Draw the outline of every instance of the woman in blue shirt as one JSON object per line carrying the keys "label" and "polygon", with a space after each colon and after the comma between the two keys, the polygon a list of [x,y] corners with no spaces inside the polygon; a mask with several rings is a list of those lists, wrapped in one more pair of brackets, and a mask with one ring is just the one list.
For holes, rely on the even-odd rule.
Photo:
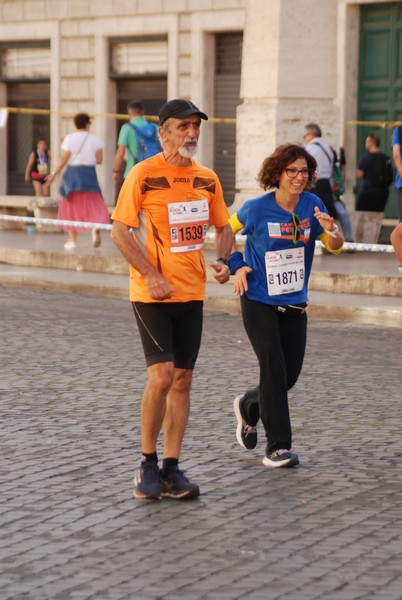
{"label": "woman in blue shirt", "polygon": [[256,423],[261,419],[267,439],[267,447],[263,465],[271,467],[280,467],[299,463],[297,455],[291,453],[292,435],[288,404],[288,390],[295,385],[302,368],[306,342],[308,286],[316,239],[320,238],[330,253],[341,252],[344,239],[321,200],[313,194],[306,191],[314,182],[317,162],[302,146],[287,144],[279,147],[263,162],[258,179],[263,190],[276,189],[245,203],[230,219],[233,235],[240,231],[247,236],[245,246],[245,257],[239,252],[234,252],[229,259],[230,272],[235,276],[234,292],[240,296],[243,321],[248,336],[259,361],[260,379],[258,387],[236,397],[234,407],[238,423],[236,435],[240,446],[249,449],[255,448],[257,441]]}

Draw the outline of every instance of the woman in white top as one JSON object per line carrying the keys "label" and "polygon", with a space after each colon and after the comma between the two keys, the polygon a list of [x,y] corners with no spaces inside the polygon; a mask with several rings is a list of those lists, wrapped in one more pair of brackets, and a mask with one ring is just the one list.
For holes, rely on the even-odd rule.
{"label": "woman in white top", "polygon": [[[54,171],[48,179],[51,184],[55,177],[67,165],[60,184],[59,191],[60,196],[58,214],[58,218],[62,220],[96,223],[110,223],[109,213],[102,196],[96,173],[96,165],[102,163],[104,142],[89,132],[91,120],[87,113],[79,113],[74,116],[74,121],[77,131],[66,136],[62,144],[62,155]],[[87,232],[85,228],[67,226],[62,229],[69,232],[69,239],[63,247],[68,250],[76,249],[77,232]],[[92,229],[92,242],[94,247],[98,247],[101,242],[99,229]]]}

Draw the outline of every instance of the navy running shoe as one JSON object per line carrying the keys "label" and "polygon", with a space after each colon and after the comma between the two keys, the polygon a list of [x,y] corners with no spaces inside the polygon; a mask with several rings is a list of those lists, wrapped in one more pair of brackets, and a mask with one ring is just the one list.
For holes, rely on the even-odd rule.
{"label": "navy running shoe", "polygon": [[190,499],[198,497],[200,493],[198,485],[191,483],[182,471],[176,466],[171,466],[160,471],[161,489],[161,496],[174,499]]}
{"label": "navy running shoe", "polygon": [[159,499],[161,494],[161,486],[159,470],[157,462],[142,462],[139,469],[134,478],[134,490],[133,494],[136,499]]}
{"label": "navy running shoe", "polygon": [[257,444],[257,428],[248,424],[244,419],[242,415],[242,404],[244,400],[244,395],[239,395],[234,399],[233,406],[234,410],[237,421],[236,438],[240,446],[249,450],[254,449]]}
{"label": "navy running shoe", "polygon": [[285,449],[278,449],[271,452],[267,452],[266,456],[263,459],[263,465],[269,467],[282,467],[286,466],[290,464],[292,460],[292,455],[290,451]]}

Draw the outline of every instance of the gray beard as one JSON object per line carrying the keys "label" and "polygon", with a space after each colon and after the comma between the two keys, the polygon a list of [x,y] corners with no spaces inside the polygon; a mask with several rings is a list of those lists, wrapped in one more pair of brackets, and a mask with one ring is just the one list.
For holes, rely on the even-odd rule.
{"label": "gray beard", "polygon": [[183,146],[179,147],[178,151],[181,156],[185,158],[192,158],[196,153],[198,149],[198,143],[196,146],[192,148],[188,148],[185,146]]}

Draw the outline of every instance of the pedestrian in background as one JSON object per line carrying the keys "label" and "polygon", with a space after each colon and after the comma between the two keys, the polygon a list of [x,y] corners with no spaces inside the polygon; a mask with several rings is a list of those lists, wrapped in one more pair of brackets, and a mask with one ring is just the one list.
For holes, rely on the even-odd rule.
{"label": "pedestrian in background", "polygon": [[[229,215],[217,175],[211,170],[195,162],[192,158],[197,151],[202,119],[207,120],[208,116],[187,100],[175,99],[166,103],[160,110],[158,130],[164,152],[136,164],[125,179],[113,215],[112,239],[130,265],[130,295],[145,355],[147,367],[147,384],[141,401],[142,461],[134,479],[134,497],[145,499],[157,499],[162,496],[176,499],[195,498],[200,494],[198,485],[190,481],[179,467],[179,459],[189,414],[192,376],[201,340],[203,305],[205,297],[206,267],[202,249],[208,227],[215,226],[217,261],[214,265],[216,279],[229,278],[227,263],[232,244],[232,233],[228,221]],[[163,462],[161,472],[158,465],[157,442],[162,426],[164,434]]]}
{"label": "pedestrian in background", "polygon": [[398,126],[393,130],[392,141],[392,148],[393,158],[396,168],[395,186],[397,193],[397,213],[399,221],[402,222],[402,153],[402,127]]}
{"label": "pedestrian in background", "polygon": [[48,197],[49,195],[50,185],[48,179],[48,175],[50,174],[51,154],[47,147],[47,141],[41,138],[37,142],[35,149],[30,153],[26,167],[25,174],[25,181],[27,182],[31,181],[35,192],[35,197]]}
{"label": "pedestrian in background", "polygon": [[230,272],[235,275],[234,292],[239,295],[244,326],[259,363],[260,378],[258,387],[237,396],[234,401],[234,410],[237,421],[236,439],[243,448],[254,449],[257,443],[257,423],[261,418],[267,443],[263,464],[268,467],[283,467],[298,464],[298,456],[292,452],[292,433],[288,402],[288,392],[296,383],[302,367],[306,345],[308,286],[316,239],[320,239],[330,253],[340,253],[344,239],[320,198],[305,190],[313,185],[317,165],[316,160],[305,148],[291,143],[279,147],[263,163],[258,176],[261,187],[265,190],[275,189],[245,203],[230,219],[233,235],[240,231],[246,236],[244,259],[241,252],[231,253],[229,260]]}
{"label": "pedestrian in background", "polygon": [[304,141],[306,150],[315,160],[317,164],[316,177],[313,188],[310,190],[323,201],[329,215],[334,218],[337,217],[331,183],[331,178],[333,169],[334,157],[330,146],[323,141],[321,128],[315,123],[309,123],[305,126]]}
{"label": "pedestrian in background", "polygon": [[127,110],[130,121],[124,124],[120,130],[118,141],[113,170],[113,180],[117,183],[119,180],[121,167],[124,160],[126,161],[123,178],[125,179],[133,166],[139,162],[161,151],[157,128],[156,125],[148,121],[144,117],[143,105],[139,102],[130,101],[127,106]]}
{"label": "pedestrian in background", "polygon": [[333,157],[334,157],[332,174],[331,177],[331,187],[333,192],[335,209],[337,218],[340,223],[344,237],[347,242],[354,242],[350,218],[347,209],[342,199],[345,189],[345,173],[346,167],[345,152],[341,148],[343,156],[342,162],[339,160],[336,152],[332,147]]}
{"label": "pedestrian in background", "polygon": [[360,160],[356,172],[356,177],[362,180],[356,204],[356,210],[360,211],[377,212],[383,212],[385,208],[389,193],[389,187],[393,180],[393,176],[392,163],[390,157],[380,151],[380,138],[376,133],[372,133],[366,138],[365,145],[367,152]]}
{"label": "pedestrian in background", "polygon": [[[54,171],[48,179],[51,184],[55,177],[67,166],[61,180],[59,191],[60,196],[58,214],[60,220],[96,223],[109,223],[110,219],[108,209],[102,197],[101,191],[96,174],[96,165],[102,163],[104,142],[90,132],[91,120],[87,113],[79,113],[74,116],[74,123],[77,131],[66,136],[62,144],[62,155]],[[63,226],[63,230],[68,232],[69,238],[63,247],[67,250],[72,250],[76,248],[77,232],[88,232],[87,228],[79,227]],[[99,247],[101,243],[100,229],[92,228],[92,243],[94,247]]]}

